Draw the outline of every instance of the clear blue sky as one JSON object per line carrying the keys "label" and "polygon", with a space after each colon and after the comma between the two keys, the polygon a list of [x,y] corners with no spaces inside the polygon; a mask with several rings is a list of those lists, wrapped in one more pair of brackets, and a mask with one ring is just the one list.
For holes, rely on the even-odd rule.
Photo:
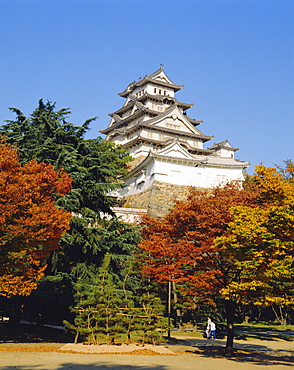
{"label": "clear blue sky", "polygon": [[99,130],[107,127],[110,120],[108,115],[122,106],[124,99],[117,96],[131,82],[154,72],[162,63],[167,74],[174,83],[186,85],[176,96],[178,100],[195,104],[187,113],[193,118],[205,120],[200,128],[204,134],[216,136],[209,144],[227,139],[235,147],[241,148],[235,155],[239,159],[251,162],[250,174],[256,164],[263,163],[267,166],[281,165],[285,159],[294,158],[294,0],[288,0],[0,0],[0,123],[15,116],[7,108],[16,107],[28,115],[37,107],[39,99],[55,101],[57,109],[71,107],[72,113],[68,120],[80,126],[87,118],[98,116],[87,137],[100,137]]}

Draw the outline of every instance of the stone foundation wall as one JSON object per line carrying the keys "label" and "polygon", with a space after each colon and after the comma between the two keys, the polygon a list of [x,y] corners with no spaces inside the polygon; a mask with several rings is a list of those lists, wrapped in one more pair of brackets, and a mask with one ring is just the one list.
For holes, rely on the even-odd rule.
{"label": "stone foundation wall", "polygon": [[176,185],[155,181],[151,187],[141,193],[125,197],[119,198],[119,207],[129,208],[146,209],[149,215],[153,217],[161,216],[167,214],[174,205],[176,200],[180,200],[181,201],[186,199],[188,193],[191,188],[190,186],[182,186]]}

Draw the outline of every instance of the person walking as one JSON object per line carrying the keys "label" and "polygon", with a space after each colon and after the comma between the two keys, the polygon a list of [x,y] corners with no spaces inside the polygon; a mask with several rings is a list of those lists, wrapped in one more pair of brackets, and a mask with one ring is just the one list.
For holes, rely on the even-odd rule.
{"label": "person walking", "polygon": [[206,335],[207,339],[210,339],[211,331],[211,321],[210,317],[206,318],[208,319],[207,324],[206,331]]}
{"label": "person walking", "polygon": [[215,323],[211,321],[210,326],[210,338],[215,340],[216,338],[216,327]]}

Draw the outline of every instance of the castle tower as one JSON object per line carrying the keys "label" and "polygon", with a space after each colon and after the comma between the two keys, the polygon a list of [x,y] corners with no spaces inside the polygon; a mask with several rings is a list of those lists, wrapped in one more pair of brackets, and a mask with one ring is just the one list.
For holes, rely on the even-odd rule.
{"label": "castle tower", "polygon": [[175,97],[175,93],[184,87],[181,85],[173,84],[161,66],[157,71],[150,75],[129,84],[125,90],[117,95],[125,98],[124,106],[109,115],[111,119],[109,127],[99,132],[106,135],[106,140],[119,144],[128,149],[134,160],[131,164],[130,170],[124,179],[126,187],[112,195],[120,198],[128,207],[147,208],[152,216],[166,213],[173,204],[175,199],[183,197],[189,187],[210,188],[229,182],[240,182],[244,181],[243,170],[250,164],[233,158],[237,148],[232,147],[228,141],[213,144],[210,148],[204,148],[204,144],[213,138],[202,133],[198,127],[203,121],[192,119],[187,115],[187,111],[193,104],[180,102]]}

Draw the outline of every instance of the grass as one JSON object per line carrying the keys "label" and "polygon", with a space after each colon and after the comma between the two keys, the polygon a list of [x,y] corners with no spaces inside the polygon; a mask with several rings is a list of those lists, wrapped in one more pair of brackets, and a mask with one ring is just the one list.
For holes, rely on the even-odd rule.
{"label": "grass", "polygon": [[[248,340],[252,339],[267,340],[275,340],[280,339],[288,341],[294,341],[294,336],[289,333],[290,331],[294,332],[294,325],[282,326],[278,324],[252,323],[247,325],[239,324],[235,324],[235,339],[239,339]],[[172,331],[177,337],[181,336],[185,337],[196,338],[202,337],[206,327],[206,323],[200,323],[198,326],[199,332],[192,332],[192,328],[188,327],[185,327],[185,331],[182,332],[178,331]],[[220,323],[216,326],[218,327],[217,334],[218,339],[223,339],[226,335],[226,326],[224,323]]]}
{"label": "grass", "polygon": [[[18,325],[13,325],[6,323],[0,323],[0,344],[35,343],[73,343],[74,339],[73,334],[61,330],[44,326],[20,324]],[[247,340],[249,339],[272,340],[282,339],[288,341],[294,341],[294,336],[287,333],[290,331],[294,331],[294,325],[285,327],[277,325],[251,324],[247,325],[235,324],[235,330],[240,333],[234,338]],[[197,332],[187,331],[183,332],[175,331],[171,331],[171,337],[175,335],[178,337],[201,338],[203,335],[203,330]],[[165,334],[163,342],[171,342],[173,338],[169,338]],[[125,338],[117,338],[116,343],[125,342]],[[135,342],[138,338],[132,335],[132,341]]]}
{"label": "grass", "polygon": [[[34,344],[51,343],[74,343],[74,334],[58,329],[50,327],[38,325],[30,325],[24,324],[14,325],[7,323],[0,323],[0,345],[3,344],[36,343]],[[118,335],[115,339],[115,344],[127,343],[126,335]],[[133,343],[140,343],[142,340],[142,335],[136,335],[136,333],[132,334],[131,339]],[[101,344],[106,344],[105,336],[101,335],[101,337],[96,340]],[[163,343],[167,341],[164,337],[156,340],[156,343]]]}
{"label": "grass", "polygon": [[250,339],[271,340],[280,339],[288,341],[294,341],[294,336],[287,333],[294,330],[294,325],[283,326],[276,324],[253,323],[248,325],[240,324],[235,324],[235,330],[242,333],[237,334],[235,339]]}
{"label": "grass", "polygon": [[20,325],[13,325],[6,323],[0,323],[0,344],[3,343],[66,343],[73,342],[73,335],[62,330],[52,328],[44,326],[34,325],[18,324]]}
{"label": "grass", "polygon": [[294,331],[294,325],[290,325],[284,326],[277,324],[256,323],[255,323],[251,323],[246,325],[242,324],[235,324],[235,328],[239,329],[237,330],[248,331],[274,331]]}

